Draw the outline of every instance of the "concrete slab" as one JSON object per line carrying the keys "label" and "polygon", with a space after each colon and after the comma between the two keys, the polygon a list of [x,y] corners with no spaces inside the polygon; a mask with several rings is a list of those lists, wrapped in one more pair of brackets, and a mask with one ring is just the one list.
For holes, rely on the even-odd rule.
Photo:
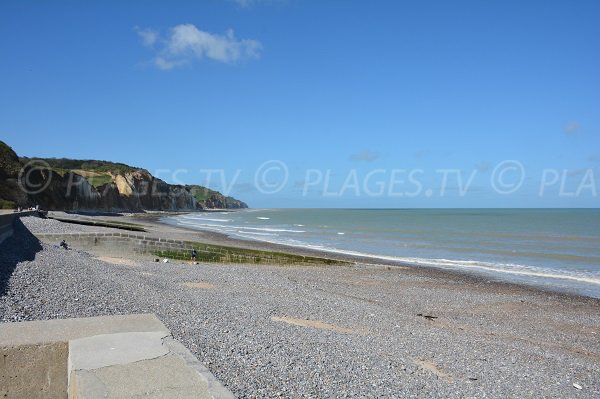
{"label": "concrete slab", "polygon": [[170,350],[163,343],[163,339],[171,334],[164,332],[131,332],[127,333],[106,334],[76,339],[69,341],[69,370],[91,370],[109,366],[126,364],[143,360],[153,359],[168,354]]}
{"label": "concrete slab", "polygon": [[188,367],[183,359],[175,355],[169,355],[155,359],[97,369],[92,372],[84,370],[75,371],[71,378],[73,389],[71,393],[72,398],[84,399],[107,398],[115,399],[136,398],[169,399],[182,398],[204,398],[208,399],[214,397],[208,390],[207,383],[192,369]]}

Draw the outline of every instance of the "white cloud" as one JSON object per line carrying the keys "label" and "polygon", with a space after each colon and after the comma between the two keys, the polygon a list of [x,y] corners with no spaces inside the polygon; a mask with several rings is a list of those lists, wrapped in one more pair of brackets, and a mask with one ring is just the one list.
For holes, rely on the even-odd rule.
{"label": "white cloud", "polygon": [[185,64],[185,62],[183,61],[170,61],[160,56],[156,56],[154,60],[154,64],[160,69],[165,70],[169,70],[177,66],[179,66]]}
{"label": "white cloud", "polygon": [[170,29],[168,34],[163,38],[155,31],[148,29],[135,29],[147,46],[157,45],[157,53],[154,59],[154,63],[158,68],[166,70],[187,64],[195,60],[200,60],[206,58],[217,61],[231,64],[246,59],[259,58],[262,47],[261,43],[252,39],[237,39],[233,30],[227,30],[224,35],[215,34],[200,30],[194,24],[180,24]]}
{"label": "white cloud", "polygon": [[171,55],[176,56],[193,54],[198,58],[207,57],[218,61],[227,62],[233,62],[245,57],[252,58],[258,58],[261,47],[260,43],[254,40],[245,39],[241,40],[236,40],[233,29],[228,30],[225,35],[218,35],[199,30],[193,24],[184,24],[173,27],[170,38],[167,41],[166,52]]}
{"label": "white cloud", "polygon": [[135,27],[134,29],[138,35],[139,35],[142,40],[142,41],[145,46],[152,47],[156,42],[159,36],[158,32],[154,30],[150,29],[140,29],[139,27]]}

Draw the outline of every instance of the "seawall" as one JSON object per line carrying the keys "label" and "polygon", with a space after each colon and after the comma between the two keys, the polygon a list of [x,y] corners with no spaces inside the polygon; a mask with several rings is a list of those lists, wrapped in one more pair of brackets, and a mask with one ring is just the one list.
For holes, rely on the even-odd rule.
{"label": "seawall", "polygon": [[192,245],[188,242],[169,239],[152,237],[144,235],[125,232],[109,232],[105,233],[55,233],[35,234],[39,239],[47,243],[58,244],[61,240],[65,240],[68,244],[85,250],[89,250],[105,248],[124,253],[130,253],[147,254],[156,251],[169,251],[192,250]]}

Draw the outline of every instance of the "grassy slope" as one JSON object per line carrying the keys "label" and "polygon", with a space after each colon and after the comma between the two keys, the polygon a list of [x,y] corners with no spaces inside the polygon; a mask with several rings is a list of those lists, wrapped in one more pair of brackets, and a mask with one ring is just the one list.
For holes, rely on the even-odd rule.
{"label": "grassy slope", "polygon": [[22,163],[37,159],[45,162],[53,169],[71,171],[81,170],[85,171],[96,172],[103,174],[120,174],[131,173],[137,171],[143,171],[148,173],[145,169],[134,167],[121,163],[117,163],[108,161],[94,160],[77,160],[62,158],[33,158],[21,157],[20,159]]}

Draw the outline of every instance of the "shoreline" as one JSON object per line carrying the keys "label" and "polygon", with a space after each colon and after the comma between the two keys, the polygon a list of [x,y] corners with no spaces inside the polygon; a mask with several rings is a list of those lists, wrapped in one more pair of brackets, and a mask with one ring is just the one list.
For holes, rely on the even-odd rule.
{"label": "shoreline", "polygon": [[[330,251],[255,240],[234,238],[222,233],[171,224],[160,220],[166,217],[187,214],[191,212],[153,212],[149,213],[122,215],[109,217],[109,220],[118,220],[141,224],[151,232],[158,235],[167,234],[182,239],[202,242],[207,244],[220,245],[253,250],[260,250],[286,253],[295,255],[319,257],[355,263],[367,267],[382,269],[393,267],[402,268],[408,272],[443,279],[460,280],[464,283],[494,285],[503,290],[532,290],[559,296],[588,298],[596,300],[600,306],[600,298],[568,290],[564,287],[553,287],[519,281],[511,281],[500,276],[481,274],[462,269],[448,269],[434,266],[414,264],[390,259],[383,259],[376,256],[367,256],[353,255]],[[88,215],[81,215],[88,218]]]}

